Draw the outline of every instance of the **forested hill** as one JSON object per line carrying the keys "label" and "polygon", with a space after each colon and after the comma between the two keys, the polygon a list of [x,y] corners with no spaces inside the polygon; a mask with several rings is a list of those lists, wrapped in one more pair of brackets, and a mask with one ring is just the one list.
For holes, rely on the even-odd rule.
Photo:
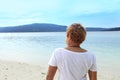
{"label": "forested hill", "polygon": [[120,31],[120,27],[108,28],[91,28],[93,27],[89,28],[91,27],[87,28],[86,27],[87,31]]}
{"label": "forested hill", "polygon": [[43,23],[39,24],[41,23],[35,23],[33,24],[24,25],[16,26],[2,27],[0,27],[0,32],[62,32],[66,30],[66,26],[59,25],[53,24],[49,24]]}
{"label": "forested hill", "polygon": [[[36,23],[32,24],[24,25],[16,26],[12,26],[4,27],[0,27],[0,32],[62,32],[66,31],[67,26],[53,24],[41,23]],[[92,28],[86,28],[87,31],[120,31],[120,27],[112,28],[94,28],[90,27]]]}

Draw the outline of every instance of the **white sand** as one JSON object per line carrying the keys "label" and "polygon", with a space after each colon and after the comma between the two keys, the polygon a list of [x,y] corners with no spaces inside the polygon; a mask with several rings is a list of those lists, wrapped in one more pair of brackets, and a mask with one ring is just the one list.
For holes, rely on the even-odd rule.
{"label": "white sand", "polygon": [[13,62],[0,60],[0,80],[45,80],[46,73],[47,69],[47,65],[46,67],[38,65],[32,65],[24,63],[17,62]]}
{"label": "white sand", "polygon": [[[47,69],[47,64],[46,66],[44,65],[35,65],[24,63],[17,62],[7,61],[0,60],[0,80],[45,80]],[[119,68],[115,70],[116,69],[111,67],[105,68],[106,67],[101,67],[99,68],[98,69],[98,80],[120,80],[120,74],[119,70],[120,70]],[[56,78],[55,80],[57,80]]]}

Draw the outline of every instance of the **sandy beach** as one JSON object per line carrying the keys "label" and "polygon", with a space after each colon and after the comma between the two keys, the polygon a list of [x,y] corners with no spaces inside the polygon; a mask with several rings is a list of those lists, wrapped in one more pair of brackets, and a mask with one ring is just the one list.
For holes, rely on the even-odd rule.
{"label": "sandy beach", "polygon": [[0,80],[45,80],[46,72],[47,67],[38,65],[34,65],[25,63],[16,62],[6,61],[0,60]]}
{"label": "sandy beach", "polygon": [[[53,50],[56,48],[58,48],[64,46],[64,40],[63,42],[64,37],[63,37],[65,33],[2,33],[4,34],[0,34],[0,45],[1,43],[0,50],[0,80],[45,80],[45,78],[47,70],[48,62]],[[89,34],[87,38],[89,40],[85,42],[83,46],[87,48],[88,50],[93,51],[94,54],[96,55],[98,72],[98,80],[120,80],[120,62],[119,64],[120,58],[120,34],[119,36],[120,32],[89,32]]]}
{"label": "sandy beach", "polygon": [[[45,80],[47,69],[47,65],[40,65],[24,63],[20,62],[8,61],[0,60],[0,80]],[[99,68],[98,69],[98,79],[101,80],[119,80],[120,78],[120,76],[119,71],[114,71],[114,69],[107,68],[107,70],[105,67],[101,67]],[[57,76],[55,76],[55,80],[57,80]]]}

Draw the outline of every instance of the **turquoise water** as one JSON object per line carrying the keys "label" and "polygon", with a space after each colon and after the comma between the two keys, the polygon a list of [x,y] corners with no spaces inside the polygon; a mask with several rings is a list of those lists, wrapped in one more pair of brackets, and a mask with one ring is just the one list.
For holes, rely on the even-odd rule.
{"label": "turquoise water", "polygon": [[[66,46],[65,41],[65,32],[43,32],[41,33],[0,33],[0,58],[4,59],[8,59],[27,61],[35,62],[35,60],[38,61],[43,61],[42,58],[44,59],[48,59],[51,54],[52,51],[56,48],[60,47],[64,47]],[[105,60],[106,60],[110,58],[118,59],[119,61],[120,52],[119,54],[120,44],[120,32],[89,32],[88,31],[86,40],[82,45],[82,47],[87,49],[93,52],[98,57],[104,58],[105,56]]]}
{"label": "turquoise water", "polygon": [[49,33],[0,33],[0,59],[11,60],[26,62],[38,63],[39,64],[46,62],[47,63],[52,52],[55,48],[60,47],[64,47],[65,45],[65,40],[64,42],[65,35],[63,34],[66,34],[62,32],[58,33],[60,32],[55,33],[51,32]]}
{"label": "turquoise water", "polygon": [[[47,66],[47,63],[53,50],[56,48],[60,47],[64,47],[66,46],[65,41],[65,32],[43,32],[41,33],[0,33],[0,59],[6,60],[19,61],[32,63],[39,64],[46,64]],[[96,55],[98,68],[99,73],[98,75],[104,79],[101,80],[118,80],[120,77],[120,72],[117,71],[120,71],[120,62],[119,64],[120,58],[120,33],[119,31],[117,32],[89,32],[88,31],[86,40],[82,45],[82,47],[88,50],[93,52]],[[104,74],[106,75],[103,75]]]}

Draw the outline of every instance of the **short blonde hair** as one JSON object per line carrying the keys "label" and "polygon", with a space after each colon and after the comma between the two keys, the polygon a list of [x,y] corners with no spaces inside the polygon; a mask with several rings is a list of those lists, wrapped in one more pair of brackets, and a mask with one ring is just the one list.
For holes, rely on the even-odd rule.
{"label": "short blonde hair", "polygon": [[77,23],[74,23],[69,26],[68,27],[66,32],[66,36],[71,38],[71,39],[73,42],[81,44],[85,39],[86,37],[86,30],[85,29],[81,24]]}

